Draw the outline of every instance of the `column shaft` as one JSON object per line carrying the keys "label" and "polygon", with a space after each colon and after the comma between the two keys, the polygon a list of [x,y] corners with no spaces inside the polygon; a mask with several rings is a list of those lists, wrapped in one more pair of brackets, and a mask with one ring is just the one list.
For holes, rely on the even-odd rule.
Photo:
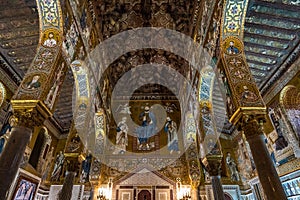
{"label": "column shaft", "polygon": [[[244,129],[247,140],[250,146],[253,157],[256,167],[260,182],[265,193],[268,199],[269,200],[283,200],[287,199],[287,198],[276,170],[270,156],[264,141],[264,135],[259,133],[255,134],[251,134],[252,130],[248,128]],[[247,138],[247,132],[249,131],[251,136]]]}
{"label": "column shaft", "polygon": [[191,194],[191,199],[193,199],[198,200],[199,196],[198,195],[198,188],[197,190],[198,186],[197,188],[193,188],[192,187],[191,192],[190,196]]}
{"label": "column shaft", "polygon": [[0,199],[7,199],[8,192],[12,184],[17,173],[23,157],[26,146],[28,143],[30,139],[32,132],[32,130],[28,128],[19,126],[15,126],[17,127],[12,128],[11,135],[0,157]]}
{"label": "column shaft", "polygon": [[58,195],[58,200],[71,200],[73,187],[73,183],[75,175],[75,172],[67,172],[67,174],[65,178],[63,186],[61,190]]}
{"label": "column shaft", "polygon": [[224,200],[224,194],[220,176],[221,172],[221,169],[222,155],[216,155],[214,156],[208,156],[203,160],[202,161],[204,165],[206,170],[209,174],[211,178],[212,185],[214,197],[215,200]]}
{"label": "column shaft", "polygon": [[222,184],[220,178],[220,176],[211,176],[212,188],[213,188],[214,200],[225,200]]}

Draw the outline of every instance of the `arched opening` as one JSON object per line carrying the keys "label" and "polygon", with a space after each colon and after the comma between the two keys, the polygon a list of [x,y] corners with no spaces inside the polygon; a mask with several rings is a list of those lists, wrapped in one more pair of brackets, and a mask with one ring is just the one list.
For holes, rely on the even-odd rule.
{"label": "arched opening", "polygon": [[230,194],[226,193],[224,193],[225,200],[233,200],[233,199]]}
{"label": "arched opening", "polygon": [[151,200],[151,193],[147,190],[143,190],[139,192],[138,196],[138,200]]}
{"label": "arched opening", "polygon": [[280,95],[280,102],[282,106],[284,109],[286,115],[287,115],[289,122],[290,122],[295,133],[299,140],[300,136],[300,109],[299,105],[300,101],[300,94],[295,86],[289,85],[282,90],[282,91]]}
{"label": "arched opening", "polygon": [[30,156],[29,163],[33,167],[36,169],[37,169],[38,164],[40,155],[41,155],[42,150],[44,145],[46,141],[45,130],[43,127],[38,134],[34,147]]}

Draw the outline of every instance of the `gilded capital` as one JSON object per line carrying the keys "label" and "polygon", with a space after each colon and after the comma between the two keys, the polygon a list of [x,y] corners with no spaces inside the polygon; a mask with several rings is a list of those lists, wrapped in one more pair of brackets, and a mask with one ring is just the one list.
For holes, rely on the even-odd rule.
{"label": "gilded capital", "polygon": [[257,114],[257,116],[244,116],[243,121],[242,119],[240,125],[242,130],[244,130],[244,134],[245,134],[247,140],[254,136],[263,134],[263,124],[265,120],[265,117],[264,119],[262,115],[260,118]]}
{"label": "gilded capital", "polygon": [[30,128],[32,128],[35,126],[41,126],[45,120],[46,119],[51,116],[51,112],[47,108],[41,101],[35,100],[12,100],[11,102],[13,109],[14,116],[17,118],[17,124],[18,126],[22,126]]}
{"label": "gilded capital", "polygon": [[217,155],[219,156],[213,155],[215,156],[206,156],[206,157],[202,159],[202,162],[205,167],[206,171],[208,171],[209,175],[212,176],[217,176],[221,174],[221,167],[222,159],[223,155]]}

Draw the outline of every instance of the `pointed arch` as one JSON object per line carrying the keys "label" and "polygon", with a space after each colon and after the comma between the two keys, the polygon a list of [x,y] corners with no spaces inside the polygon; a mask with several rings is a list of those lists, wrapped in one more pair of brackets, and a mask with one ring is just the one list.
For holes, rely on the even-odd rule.
{"label": "pointed arch", "polygon": [[48,129],[46,127],[42,126],[37,134],[37,137],[35,141],[34,146],[31,153],[29,160],[29,162],[32,166],[33,167],[39,171],[41,171],[42,167],[44,163],[45,157],[42,155],[45,155],[49,149],[51,141],[51,138],[48,133]]}
{"label": "pointed arch", "polygon": [[300,93],[297,87],[296,87],[292,85],[288,85],[284,87],[280,94],[280,103],[285,107],[283,108],[289,109],[293,109],[300,108]]}
{"label": "pointed arch", "polygon": [[[279,101],[283,111],[283,118],[288,120],[286,122],[292,130],[290,131],[294,132],[293,137],[293,142],[297,144],[297,148],[295,149],[299,149],[300,145],[300,93],[299,89],[295,86],[291,85],[286,85],[283,89],[280,94]],[[294,154],[298,157],[300,157],[300,150],[299,150]]]}

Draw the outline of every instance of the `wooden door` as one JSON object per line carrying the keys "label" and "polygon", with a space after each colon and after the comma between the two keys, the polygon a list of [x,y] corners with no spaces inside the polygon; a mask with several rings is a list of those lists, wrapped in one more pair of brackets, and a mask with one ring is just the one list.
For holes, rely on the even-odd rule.
{"label": "wooden door", "polygon": [[151,200],[151,193],[147,190],[143,190],[139,192],[138,195],[138,200]]}

